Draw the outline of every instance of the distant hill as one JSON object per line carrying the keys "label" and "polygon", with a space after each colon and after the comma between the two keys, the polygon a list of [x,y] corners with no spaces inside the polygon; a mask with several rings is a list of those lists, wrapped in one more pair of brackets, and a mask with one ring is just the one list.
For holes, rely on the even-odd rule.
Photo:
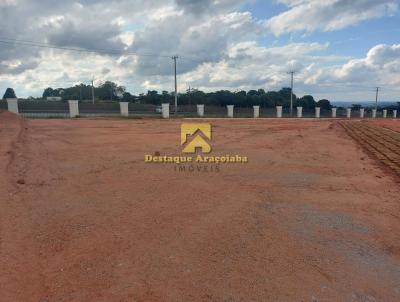
{"label": "distant hill", "polygon": [[[374,107],[375,105],[375,101],[331,101],[332,106],[341,107],[347,108],[350,107],[354,104],[358,104],[362,106],[363,107]],[[378,101],[378,106],[381,107],[395,106],[398,105],[398,102],[388,101]]]}

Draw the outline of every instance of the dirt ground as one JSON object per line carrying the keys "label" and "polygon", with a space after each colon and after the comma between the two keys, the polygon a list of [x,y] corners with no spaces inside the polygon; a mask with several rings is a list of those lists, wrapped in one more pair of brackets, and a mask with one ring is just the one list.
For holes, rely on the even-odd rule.
{"label": "dirt ground", "polygon": [[400,132],[400,120],[386,119],[379,119],[375,120],[368,120],[368,123],[390,129],[395,131]]}
{"label": "dirt ground", "polygon": [[345,128],[347,132],[354,140],[358,142],[369,155],[378,160],[378,161],[400,177],[400,132],[393,131],[390,127],[377,126],[375,123],[355,121],[341,121],[340,124]]}
{"label": "dirt ground", "polygon": [[0,301],[46,302],[61,301],[204,301],[208,302],[287,301],[350,301],[354,302],[400,301],[400,190],[398,177],[384,169],[358,146],[335,120],[213,120],[213,155],[230,154],[248,155],[249,163],[221,165],[218,172],[203,171],[185,172],[175,171],[173,164],[144,164],[144,154],[181,155],[180,138],[181,120],[126,120],[120,119],[24,120],[3,112],[0,116]]}

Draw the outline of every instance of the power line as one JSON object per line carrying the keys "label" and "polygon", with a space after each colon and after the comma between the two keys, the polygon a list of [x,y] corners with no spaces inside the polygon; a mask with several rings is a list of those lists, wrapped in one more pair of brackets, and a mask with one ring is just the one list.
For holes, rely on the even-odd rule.
{"label": "power line", "polygon": [[106,54],[113,55],[131,55],[145,57],[155,57],[170,58],[170,56],[152,53],[145,53],[131,52],[120,50],[93,49],[89,49],[79,48],[68,47],[58,46],[46,43],[37,42],[21,40],[12,39],[4,38],[0,38],[0,43],[8,45],[18,45],[28,47],[34,47],[51,49],[55,49],[73,51],[79,52],[96,53]]}
{"label": "power line", "polygon": [[[54,45],[47,43],[23,40],[0,37],[0,43],[7,45],[19,45],[27,47],[33,47],[64,50],[79,52],[95,53],[113,55],[132,55],[142,57],[151,57],[170,58],[170,55],[165,55],[154,53],[148,53],[132,52],[128,51],[111,49],[83,48],[79,48],[60,46]],[[210,60],[206,58],[194,55],[187,55],[181,56],[180,55],[180,59],[199,63],[203,63]]]}
{"label": "power line", "polygon": [[[150,57],[171,58],[170,56],[151,53],[142,53],[122,51],[116,50],[94,49],[87,49],[66,47],[58,46],[45,43],[23,40],[12,39],[6,38],[0,38],[0,43],[8,45],[18,45],[26,47],[34,47],[52,49],[56,49],[72,51],[81,52],[91,53],[95,53],[121,55],[130,55],[146,57]],[[179,56],[175,55],[171,57],[174,61],[174,66],[175,88],[175,114],[177,114],[177,62],[178,57]],[[94,93],[92,93],[92,102],[94,102]],[[92,88],[93,86],[93,80],[92,82]]]}
{"label": "power line", "polygon": [[[72,83],[83,84],[91,82],[88,80],[78,80],[62,81],[63,80],[58,81],[54,81],[48,80],[50,81],[40,80],[34,80],[35,83],[55,84],[74,84]],[[26,79],[26,81],[32,81],[32,79]]]}

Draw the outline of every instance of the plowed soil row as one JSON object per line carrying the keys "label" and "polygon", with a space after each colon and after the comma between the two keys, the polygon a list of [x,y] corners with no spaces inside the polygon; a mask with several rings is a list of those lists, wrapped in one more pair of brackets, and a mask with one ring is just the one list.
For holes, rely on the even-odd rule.
{"label": "plowed soil row", "polygon": [[369,124],[364,122],[342,122],[341,125],[346,129],[347,133],[357,141],[364,148],[371,153],[384,164],[392,169],[396,173],[400,176],[400,133],[395,131],[378,126]]}

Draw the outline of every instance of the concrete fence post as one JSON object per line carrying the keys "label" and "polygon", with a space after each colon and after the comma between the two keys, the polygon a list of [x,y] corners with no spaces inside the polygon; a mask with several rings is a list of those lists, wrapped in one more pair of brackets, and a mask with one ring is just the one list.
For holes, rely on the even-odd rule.
{"label": "concrete fence post", "polygon": [[8,107],[8,111],[16,114],[19,114],[18,101],[18,99],[16,98],[8,98],[6,99],[7,101]]}
{"label": "concrete fence post", "polygon": [[297,107],[297,118],[302,118],[303,108],[304,107]]}
{"label": "concrete fence post", "polygon": [[69,105],[69,109],[70,115],[71,118],[75,118],[75,117],[79,116],[79,107],[78,100],[70,100],[68,101]]}
{"label": "concrete fence post", "polygon": [[229,118],[233,118],[234,116],[234,105],[227,105],[227,115]]}
{"label": "concrete fence post", "polygon": [[387,118],[387,110],[383,110],[383,118]]}
{"label": "concrete fence post", "polygon": [[164,119],[168,119],[170,116],[170,104],[168,103],[163,103],[162,106],[162,116]]}
{"label": "concrete fence post", "polygon": [[282,108],[284,107],[280,106],[276,106],[276,117],[278,118],[282,118]]}
{"label": "concrete fence post", "polygon": [[331,108],[332,116],[332,118],[336,118],[337,116],[337,108]]}
{"label": "concrete fence post", "polygon": [[202,104],[198,104],[197,107],[197,113],[199,117],[204,117],[204,105]]}
{"label": "concrete fence post", "polygon": [[372,118],[376,118],[377,114],[377,110],[376,109],[372,109]]}
{"label": "concrete fence post", "polygon": [[120,102],[120,110],[121,116],[128,117],[129,115],[129,103],[127,102]]}
{"label": "concrete fence post", "polygon": [[362,108],[360,110],[360,118],[363,119],[365,115],[365,110],[366,109]]}
{"label": "concrete fence post", "polygon": [[347,108],[346,111],[347,115],[346,113],[347,118],[351,118],[351,108]]}
{"label": "concrete fence post", "polygon": [[259,118],[260,115],[259,111],[260,113],[260,106],[253,106],[254,114],[254,118]]}
{"label": "concrete fence post", "polygon": [[396,119],[397,117],[397,110],[393,110],[393,118]]}
{"label": "concrete fence post", "polygon": [[320,118],[320,109],[322,108],[318,107],[315,107],[315,116],[316,118]]}

